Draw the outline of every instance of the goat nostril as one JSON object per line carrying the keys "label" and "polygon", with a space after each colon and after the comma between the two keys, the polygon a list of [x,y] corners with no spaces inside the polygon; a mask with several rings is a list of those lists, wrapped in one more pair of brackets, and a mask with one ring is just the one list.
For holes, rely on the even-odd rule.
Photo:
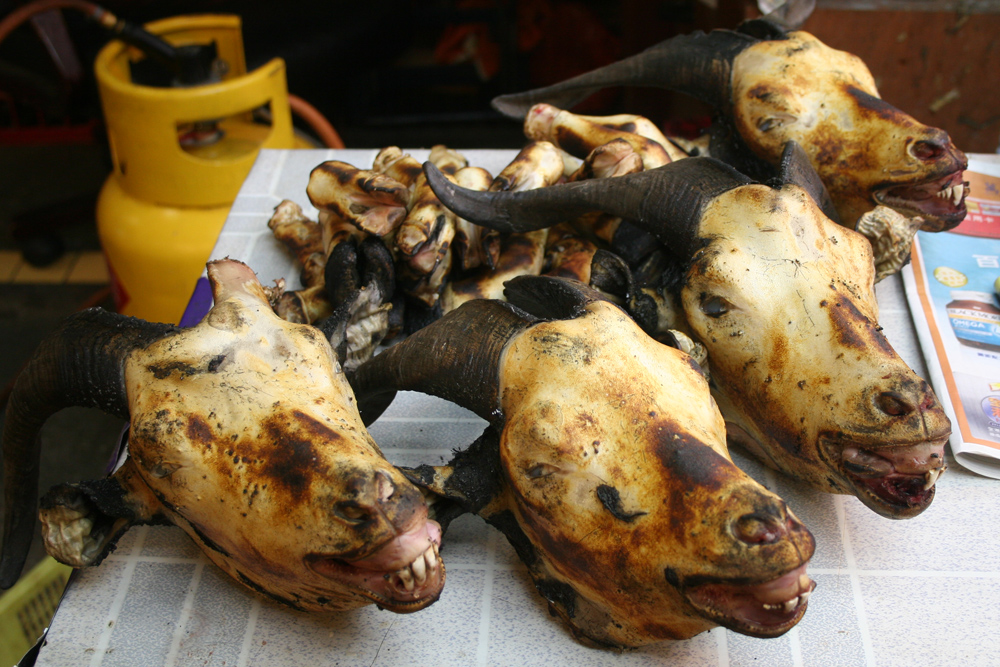
{"label": "goat nostril", "polygon": [[378,502],[384,503],[391,499],[396,489],[391,477],[385,471],[378,471],[375,476],[376,478],[376,492]]}
{"label": "goat nostril", "polygon": [[750,545],[771,544],[783,538],[787,532],[782,522],[778,517],[757,513],[742,515],[735,523],[734,531],[737,538],[741,541]]}
{"label": "goat nostril", "polygon": [[886,391],[878,395],[875,400],[876,406],[884,413],[891,416],[900,416],[912,413],[915,409],[913,405],[904,398],[901,394],[891,391]]}
{"label": "goat nostril", "polygon": [[916,158],[920,160],[927,161],[935,160],[945,153],[945,148],[940,144],[933,141],[916,141],[911,148],[911,154]]}

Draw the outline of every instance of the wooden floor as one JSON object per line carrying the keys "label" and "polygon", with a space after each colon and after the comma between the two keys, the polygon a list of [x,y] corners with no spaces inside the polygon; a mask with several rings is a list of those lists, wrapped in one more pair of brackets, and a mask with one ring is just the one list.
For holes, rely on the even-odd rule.
{"label": "wooden floor", "polygon": [[20,252],[13,250],[0,250],[0,283],[61,285],[62,284],[86,284],[101,285],[109,283],[109,275],[103,254],[99,251],[88,251],[68,252],[53,264],[45,267],[35,267],[24,260]]}

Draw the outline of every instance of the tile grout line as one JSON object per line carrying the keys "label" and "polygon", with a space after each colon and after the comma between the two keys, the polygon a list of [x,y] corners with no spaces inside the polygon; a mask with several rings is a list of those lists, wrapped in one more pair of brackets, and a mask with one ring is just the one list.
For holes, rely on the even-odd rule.
{"label": "tile grout line", "polygon": [[917,578],[976,578],[993,579],[1000,578],[1000,572],[984,571],[939,571],[907,570],[880,570],[849,568],[810,568],[810,572],[818,574],[839,575],[856,575],[860,577],[894,577]]}
{"label": "tile grout line", "polygon": [[716,636],[717,659],[718,667],[730,667],[730,662],[728,642],[729,631],[723,628],[719,627]]}
{"label": "tile grout line", "polygon": [[804,663],[803,660],[801,643],[799,633],[799,628],[797,624],[789,632],[787,636],[790,650],[792,655],[793,667],[803,667]]}
{"label": "tile grout line", "polygon": [[866,618],[860,584],[860,578],[856,568],[857,564],[853,552],[853,548],[847,525],[845,495],[835,495],[834,500],[847,569],[854,598],[858,624],[866,663],[870,667],[875,667],[874,651]]}
{"label": "tile grout line", "polygon": [[241,650],[236,662],[237,667],[248,667],[253,637],[258,620],[262,603],[256,596],[252,600],[251,608],[247,618]]}
{"label": "tile grout line", "polygon": [[[125,599],[137,566],[137,561],[127,562],[122,574],[122,578],[108,614],[112,623],[104,627],[96,644],[94,655],[90,662],[90,667],[99,667],[102,663],[110,643],[111,635],[117,622],[119,613],[124,605]],[[133,546],[133,553],[140,551],[145,542],[149,527],[143,526]]]}
{"label": "tile grout line", "polygon": [[199,562],[196,566],[189,584],[173,634],[171,643],[163,663],[165,667],[172,667],[176,664],[183,637],[194,606],[194,599],[201,580],[205,565]]}
{"label": "tile grout line", "polygon": [[278,197],[277,193],[279,185],[288,156],[287,152],[284,151],[279,154],[277,162],[275,165],[271,181],[267,190],[267,195],[273,198]]}
{"label": "tile grout line", "polygon": [[[804,664],[798,624],[787,633],[789,650],[791,654],[793,667],[803,667]],[[777,472],[772,468],[765,466],[764,471],[764,477],[768,489],[774,492],[778,485]]]}
{"label": "tile grout line", "polygon": [[494,581],[496,558],[497,531],[490,531],[488,535],[488,544],[482,595],[483,597],[481,612],[477,652],[477,666],[482,667],[488,666],[489,652],[489,636],[491,621],[492,594]]}

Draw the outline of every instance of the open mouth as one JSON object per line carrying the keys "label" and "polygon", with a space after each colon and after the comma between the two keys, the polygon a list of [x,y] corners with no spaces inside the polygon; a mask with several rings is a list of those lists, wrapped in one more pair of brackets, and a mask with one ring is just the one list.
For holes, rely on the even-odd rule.
{"label": "open mouth", "polygon": [[923,512],[931,503],[935,494],[935,485],[938,479],[947,469],[944,459],[944,441],[905,446],[866,448],[852,444],[846,445],[823,441],[827,457],[839,470],[862,503],[882,516],[897,519],[911,518]]}
{"label": "open mouth", "polygon": [[963,180],[963,171],[958,171],[942,178],[919,184],[911,184],[889,187],[875,192],[875,198],[878,203],[896,209],[905,214],[921,216],[925,221],[922,229],[926,231],[946,231],[960,224],[966,215],[965,199],[969,192],[969,184]]}
{"label": "open mouth", "polygon": [[687,598],[704,616],[733,631],[760,638],[772,638],[782,635],[796,625],[805,613],[809,597],[817,585],[806,575],[806,565],[804,564],[778,578],[767,582],[756,584],[709,583],[699,585],[685,591]]}
{"label": "open mouth", "polygon": [[317,573],[358,592],[383,608],[396,613],[409,613],[423,609],[438,599],[445,583],[445,568],[438,551],[441,531],[436,522],[428,521],[425,525],[394,538],[376,552],[362,559],[349,561],[330,556],[314,555],[308,559],[309,566]]}

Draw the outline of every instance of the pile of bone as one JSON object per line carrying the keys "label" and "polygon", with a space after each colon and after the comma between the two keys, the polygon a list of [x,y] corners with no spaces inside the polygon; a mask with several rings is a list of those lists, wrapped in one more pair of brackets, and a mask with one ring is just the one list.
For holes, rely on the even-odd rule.
{"label": "pile of bone", "polygon": [[[356,258],[362,242],[377,240],[391,258],[386,271],[393,275],[393,294],[382,295],[392,308],[366,301],[363,313],[354,315],[354,321],[368,323],[370,331],[361,350],[352,349],[349,368],[364,360],[380,342],[403,332],[411,333],[473,298],[503,298],[503,282],[520,275],[552,275],[592,284],[592,261],[598,250],[609,249],[622,220],[605,213],[586,214],[558,225],[535,231],[504,234],[464,220],[443,205],[428,184],[420,162],[394,145],[380,150],[369,170],[338,161],[325,161],[312,171],[305,193],[319,212],[318,220],[309,219],[295,201],[283,200],[268,223],[276,238],[290,248],[302,266],[300,291],[273,290],[275,311],[289,322],[317,323],[329,317],[344,298],[342,285],[358,283],[356,262],[327,262],[331,256]],[[496,177],[481,167],[469,165],[465,156],[440,144],[431,149],[428,160],[453,182],[467,189],[496,192],[516,192],[587,179],[615,177],[658,167],[688,155],[664,137],[650,120],[634,115],[587,117],[540,103],[529,114],[524,130],[530,141]],[[647,256],[657,245],[650,237],[640,251],[632,252],[638,258]]]}

